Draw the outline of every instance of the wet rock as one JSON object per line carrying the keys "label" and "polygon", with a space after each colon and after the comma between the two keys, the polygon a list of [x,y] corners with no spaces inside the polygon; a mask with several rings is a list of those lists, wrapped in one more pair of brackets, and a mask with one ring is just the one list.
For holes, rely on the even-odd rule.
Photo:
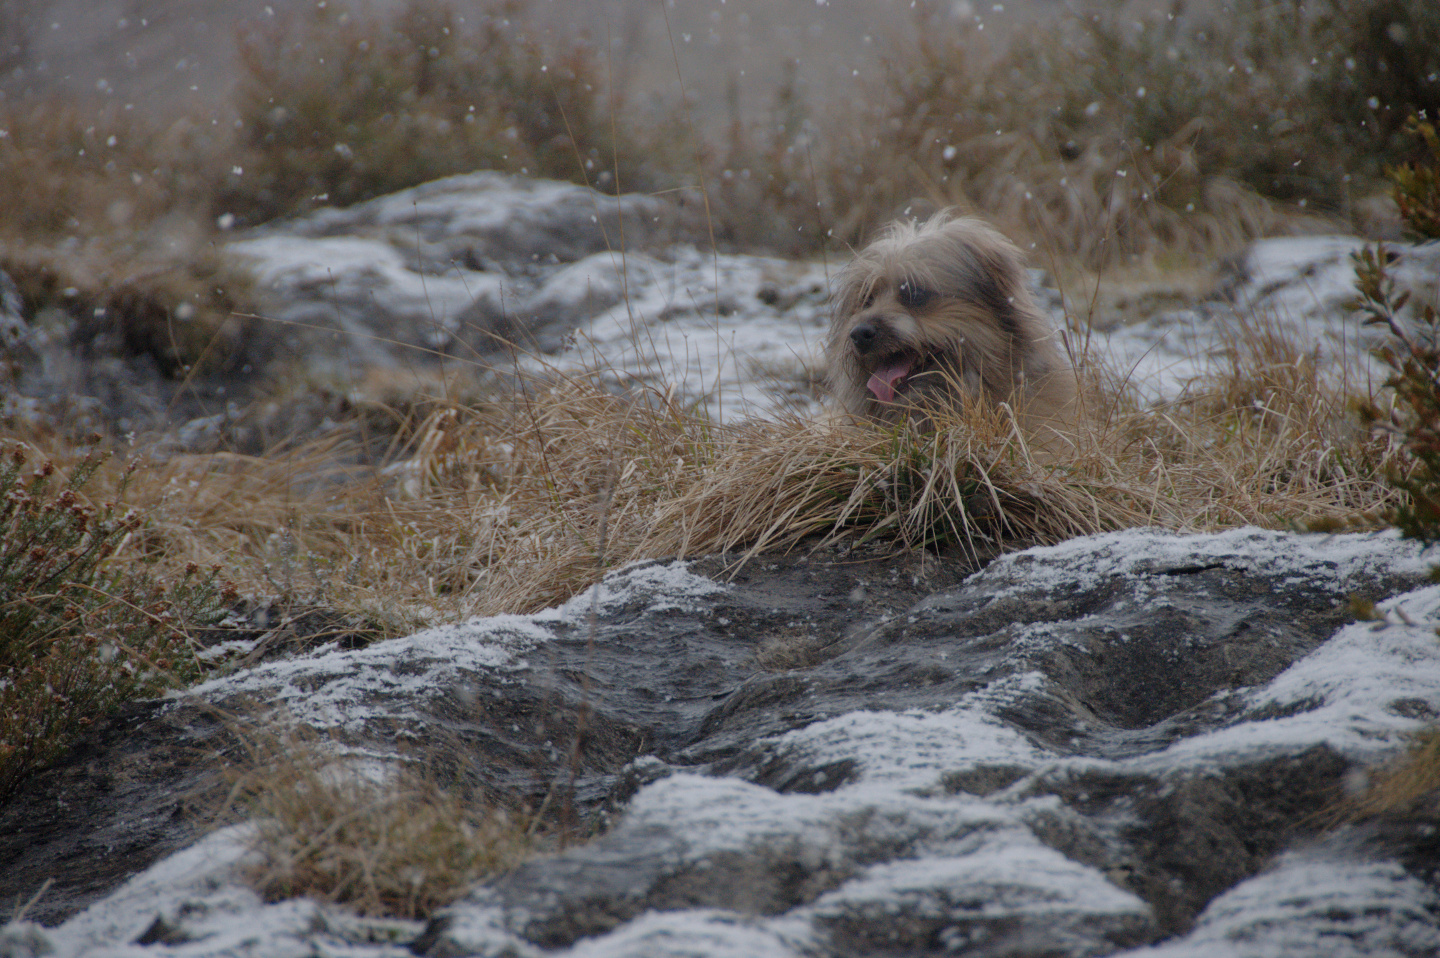
{"label": "wet rock", "polygon": [[[1388,535],[1297,535],[1251,529],[1201,537],[1135,529],[1001,557],[978,571],[922,554],[763,556],[726,580],[727,561],[640,564],[609,576],[599,590],[538,616],[494,618],[355,648],[297,646],[202,687],[93,746],[115,750],[138,740],[157,750],[204,709],[270,704],[334,741],[379,756],[413,742],[486,788],[538,804],[561,783],[558,804],[599,831],[595,839],[489,880],[437,918],[409,949],[425,956],[536,953],[643,955],[726,953],[869,955],[1104,955],[1153,944],[1193,955],[1222,940],[1317,954],[1334,935],[1362,944],[1347,954],[1421,954],[1440,943],[1440,903],[1424,830],[1329,829],[1327,816],[1357,768],[1391,749],[1440,710],[1440,587],[1420,587],[1427,565],[1415,546]],[[143,924],[224,938],[238,880],[227,858],[207,881],[189,872],[181,892],[163,892]],[[53,922],[113,884],[118,872],[81,886],[55,840],[40,863],[12,847],[8,861],[29,878],[0,888],[23,896],[46,870],[66,881],[66,897],[43,916]],[[68,823],[70,847],[86,848],[156,797],[140,788],[86,805]],[[193,822],[138,833],[124,860],[133,869],[194,838]],[[252,936],[295,935],[294,911],[256,903],[241,910]],[[1404,607],[1386,627],[1348,621],[1352,594]],[[133,890],[48,933],[63,950]],[[167,889],[163,862],[144,880]],[[158,775],[156,790],[169,793],[178,779]],[[1352,881],[1353,907],[1335,896]]]}
{"label": "wet rock", "polygon": [[47,922],[66,916],[164,855],[175,852],[201,836],[223,802],[223,785],[215,757],[234,745],[222,715],[207,707],[166,707],[161,701],[127,703],[115,716],[98,724],[52,767],[32,777],[0,810],[0,900],[23,902],[41,891],[26,913],[31,920]]}

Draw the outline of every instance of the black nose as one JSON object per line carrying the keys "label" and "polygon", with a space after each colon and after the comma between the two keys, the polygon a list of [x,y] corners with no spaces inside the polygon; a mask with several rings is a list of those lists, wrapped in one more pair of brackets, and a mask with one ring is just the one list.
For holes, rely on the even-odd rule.
{"label": "black nose", "polygon": [[873,325],[867,322],[857,325],[849,334],[851,340],[856,349],[862,353],[870,351],[874,346],[877,335],[877,331]]}

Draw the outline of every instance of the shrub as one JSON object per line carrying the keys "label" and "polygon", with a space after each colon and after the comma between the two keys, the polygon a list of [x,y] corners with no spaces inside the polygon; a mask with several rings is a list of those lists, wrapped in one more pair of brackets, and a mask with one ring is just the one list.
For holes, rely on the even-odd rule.
{"label": "shrub", "polygon": [[173,239],[177,221],[200,211],[215,180],[215,169],[225,137],[217,129],[183,117],[165,126],[114,106],[54,96],[42,101],[0,100],[0,241],[26,243],[67,240],[69,256],[98,241],[127,252],[155,243],[155,239]]}
{"label": "shrub", "polygon": [[451,174],[489,168],[592,184],[612,190],[646,189],[640,145],[614,135],[619,105],[590,46],[578,40],[553,48],[545,47],[515,20],[522,5],[514,0],[487,4],[478,14],[463,14],[440,0],[411,0],[394,20],[361,15],[332,5],[309,5],[302,15],[265,21],[240,35],[241,59],[246,72],[239,103],[242,126],[241,161],[221,189],[217,208],[254,222],[320,205],[345,205]]}
{"label": "shrub", "polygon": [[191,567],[175,581],[163,582],[131,563],[127,568],[112,560],[142,525],[141,517],[110,504],[90,506],[79,493],[104,460],[93,453],[77,464],[66,481],[57,484],[55,467],[48,462],[28,473],[25,449],[17,444],[6,448],[0,470],[0,797],[6,797],[26,774],[52,761],[85,728],[125,700],[155,692],[195,676],[199,667],[185,636],[188,623],[214,619],[228,594],[216,587],[216,575]]}
{"label": "shrub", "polygon": [[[1375,354],[1392,371],[1384,386],[1393,392],[1389,409],[1369,401],[1362,410],[1367,419],[1396,436],[1405,458],[1389,469],[1389,479],[1406,497],[1391,511],[1390,519],[1406,536],[1429,542],[1440,541],[1440,313],[1434,303],[1420,303],[1413,327],[1401,314],[1412,294],[1397,291],[1387,271],[1389,255],[1380,245],[1356,253],[1357,308],[1364,316],[1364,324],[1385,327],[1392,336]],[[1433,126],[1417,118],[1407,128],[1430,149],[1430,160],[1389,169],[1393,193],[1409,227],[1420,236],[1440,237],[1440,140]]]}
{"label": "shrub", "polygon": [[1433,124],[1418,117],[1411,117],[1406,130],[1423,142],[1430,155],[1430,163],[1419,161],[1403,163],[1390,169],[1387,174],[1392,183],[1392,193],[1406,225],[1415,235],[1426,240],[1440,239],[1440,138]]}
{"label": "shrub", "polygon": [[1144,16],[1119,8],[1087,15],[1057,13],[995,53],[987,35],[938,4],[921,4],[914,42],[891,53],[882,82],[833,119],[812,119],[792,102],[749,136],[749,154],[727,157],[717,192],[764,197],[765,205],[750,200],[765,228],[778,217],[788,227],[773,234],[858,244],[878,225],[915,204],[958,205],[985,213],[1062,257],[1078,255],[1093,266],[1161,254],[1226,254],[1255,237],[1289,231],[1311,213],[1343,214],[1378,181],[1382,165],[1406,158],[1408,147],[1394,135],[1402,111],[1440,110],[1440,6],[1425,0],[1323,0],[1302,5],[1240,0],[1220,15],[1186,12],[1182,4]]}

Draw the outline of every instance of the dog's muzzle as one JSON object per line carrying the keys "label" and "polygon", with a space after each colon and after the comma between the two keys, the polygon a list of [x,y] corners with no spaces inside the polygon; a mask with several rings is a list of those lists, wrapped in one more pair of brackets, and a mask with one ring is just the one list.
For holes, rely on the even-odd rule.
{"label": "dog's muzzle", "polygon": [[875,347],[879,338],[879,332],[873,323],[865,322],[857,325],[850,333],[849,337],[857,352],[863,355],[872,351]]}

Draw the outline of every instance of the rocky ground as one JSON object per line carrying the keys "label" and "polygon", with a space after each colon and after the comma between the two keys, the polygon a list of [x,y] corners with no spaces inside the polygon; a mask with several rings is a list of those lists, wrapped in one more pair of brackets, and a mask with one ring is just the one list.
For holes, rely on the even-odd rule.
{"label": "rocky ground", "polygon": [[[760,557],[737,571],[725,559],[633,565],[556,610],[479,620],[367,645],[314,622],[255,628],[244,668],[170,699],[127,706],[0,810],[0,899],[35,902],[0,934],[0,955],[922,955],[1432,955],[1440,948],[1440,890],[1433,815],[1341,826],[1338,809],[1372,766],[1440,716],[1440,590],[1424,582],[1433,558],[1389,533],[1322,535],[1244,529],[1204,536],[1141,529],[1080,539],[979,563],[951,554],[826,550]],[[694,212],[642,197],[606,198],[573,187],[481,173],[235,238],[224,254],[254,272],[264,307],[248,387],[304,377],[342,383],[380,368],[419,375],[451,363],[492,370],[604,367],[616,389],[670,382],[721,419],[812,408],[815,349],[825,322],[826,265],[706,253]],[[424,753],[496,793],[537,802],[556,791],[600,837],[488,881],[428,924],[367,920],[303,899],[266,904],[243,881],[249,825],[206,833],[225,790],[212,756],[236,748],[230,717],[272,708],[352,753],[382,758]],[[1130,371],[1156,395],[1177,395],[1226,344],[1227,322],[1263,320],[1314,347],[1338,375],[1364,376],[1365,332],[1345,310],[1353,237],[1263,242],[1181,298],[1152,287],[1113,291],[1094,325],[1098,360]],[[130,410],[163,409],[179,385],[117,353],[81,349],[9,299],[4,319],[9,416],[37,415],[88,394],[100,415],[119,416],[95,384],[138,389]],[[243,446],[254,423],[231,391],[165,434],[168,450]],[[1398,247],[1396,271],[1411,288],[1434,291],[1440,250]],[[1038,290],[1058,316],[1080,317],[1094,297],[1038,272]],[[1354,621],[1370,600],[1381,617]]]}
{"label": "rocky ground", "polygon": [[[167,703],[133,707],[32,783],[6,812],[3,895],[15,896],[55,878],[30,915],[59,927],[10,926],[8,955],[26,935],[64,954],[641,955],[976,955],[1235,954],[1430,955],[1440,944],[1433,822],[1336,827],[1331,816],[1360,770],[1440,714],[1440,588],[1421,585],[1427,565],[1417,547],[1388,534],[1298,535],[1249,529],[1200,537],[1137,529],[1004,556],[974,574],[945,556],[818,554],[766,558],[728,580],[723,562],[643,564],[610,576],[598,590],[538,616],[487,619],[349,650],[332,643],[213,681]],[[580,815],[609,824],[601,838],[490,881],[427,925],[354,920],[339,909],[301,901],[266,904],[234,876],[247,855],[243,826],[216,833],[115,888],[123,874],[197,840],[195,801],[216,773],[192,758],[227,742],[216,714],[258,703],[279,706],[294,719],[371,758],[421,744],[503,792],[540,796],[553,785],[558,753],[584,728],[571,797]],[[1385,621],[1352,622],[1350,597],[1382,599]],[[154,925],[166,929],[161,942],[129,948]]]}
{"label": "rocky ground", "polygon": [[[677,201],[631,194],[616,199],[581,187],[485,172],[445,179],[371,201],[235,235],[221,250],[222,262],[255,278],[256,312],[226,321],[227,359],[203,376],[167,368],[155,350],[56,309],[25,317],[12,285],[0,275],[0,415],[45,431],[57,421],[88,422],[120,434],[159,437],[165,450],[263,452],[285,437],[314,435],[378,380],[397,393],[447,395],[459,380],[473,396],[520,370],[532,375],[601,369],[615,388],[668,388],[720,420],[818,410],[819,348],[828,317],[829,278],[842,261],[804,262],[710,251],[702,211]],[[1240,258],[1201,272],[1063,277],[1035,268],[1034,289],[1085,362],[1108,367],[1151,399],[1176,397],[1233,346],[1240,325],[1263,328],[1322,357],[1321,367],[1361,388],[1375,376],[1369,350],[1383,341],[1383,330],[1362,327],[1344,304],[1355,296],[1352,253],[1364,244],[1354,236],[1309,236],[1259,241]],[[1393,244],[1391,270],[1400,287],[1415,292],[1410,308],[1436,298],[1440,246]]]}

